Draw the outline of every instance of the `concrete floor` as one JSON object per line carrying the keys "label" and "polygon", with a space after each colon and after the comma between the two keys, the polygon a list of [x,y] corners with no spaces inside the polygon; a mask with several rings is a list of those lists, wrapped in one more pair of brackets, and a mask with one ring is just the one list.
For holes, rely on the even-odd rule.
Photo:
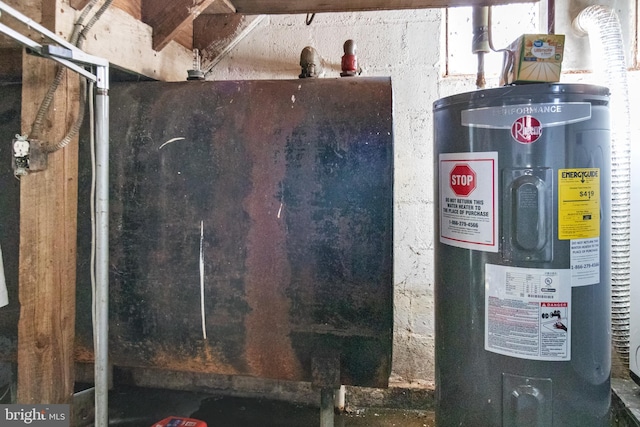
{"label": "concrete floor", "polygon": [[[149,427],[155,422],[172,415],[198,419],[206,422],[211,427],[311,427],[320,426],[319,409],[312,405],[296,404],[274,400],[223,396],[214,396],[188,392],[180,392],[156,389],[124,388],[112,392],[110,396],[110,425],[121,427]],[[378,408],[351,409],[335,417],[335,427],[435,427],[434,412],[427,410]]]}
{"label": "concrete floor", "polygon": [[614,427],[640,427],[640,386],[627,377],[625,378],[612,378],[612,421],[611,425]]}
{"label": "concrete floor", "polygon": [[[156,422],[170,416],[195,418],[206,422],[209,427],[311,427],[320,426],[319,411],[317,405],[293,403],[273,399],[237,397],[196,392],[136,387],[119,387],[110,393],[109,404],[110,425],[120,427],[150,427]],[[334,427],[435,427],[435,419],[431,394],[426,394],[418,389],[403,388],[389,391],[390,395],[401,396],[394,400],[386,400],[390,405],[383,408],[374,406],[347,407],[347,412],[335,416]],[[613,378],[612,383],[612,410],[611,427],[640,427],[640,387],[629,379]],[[92,425],[92,414],[86,412],[84,423],[77,418],[76,426]],[[357,396],[358,391],[351,389],[351,398],[361,403],[366,401],[364,396]],[[361,393],[372,394],[370,390],[362,389]]]}

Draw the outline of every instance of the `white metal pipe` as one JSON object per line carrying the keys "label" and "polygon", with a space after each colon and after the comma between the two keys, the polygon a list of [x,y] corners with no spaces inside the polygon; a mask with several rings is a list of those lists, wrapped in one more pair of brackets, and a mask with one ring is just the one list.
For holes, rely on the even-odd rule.
{"label": "white metal pipe", "polygon": [[345,409],[346,397],[346,390],[344,385],[341,385],[339,389],[335,390],[334,395],[334,407],[338,412],[339,413],[344,413]]}
{"label": "white metal pipe", "polygon": [[[109,107],[108,88],[98,88],[96,94],[96,238],[96,274],[95,335],[95,425],[99,427],[108,427],[108,395],[109,361],[108,357],[109,323],[108,313],[109,309],[109,151]],[[103,73],[108,82],[108,68],[97,74]]]}
{"label": "white metal pipe", "polygon": [[334,390],[331,388],[326,388],[322,387],[320,391],[321,395],[320,404],[320,427],[334,427]]}

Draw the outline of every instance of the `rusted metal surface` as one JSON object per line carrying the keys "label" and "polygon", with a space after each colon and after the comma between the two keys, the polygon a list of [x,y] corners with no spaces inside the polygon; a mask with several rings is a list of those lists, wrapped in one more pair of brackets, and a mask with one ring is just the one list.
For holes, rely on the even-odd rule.
{"label": "rusted metal surface", "polygon": [[19,194],[19,182],[14,176],[11,162],[12,156],[12,149],[11,142],[20,131],[21,93],[21,86],[14,84],[0,84],[0,246],[2,250],[4,269],[9,301],[7,306],[0,308],[0,361],[16,361],[17,343],[17,327],[19,318],[18,287],[18,264],[20,199]]}
{"label": "rusted metal surface", "polygon": [[[144,83],[116,85],[111,91],[111,361],[119,366],[145,366],[199,372],[248,375],[268,378],[311,381],[312,356],[330,351],[340,356],[342,384],[386,386],[391,364],[392,330],[392,200],[393,172],[391,80],[354,78],[275,81]],[[91,355],[90,321],[86,314],[79,314],[78,358]],[[79,303],[87,304],[87,287],[79,284]],[[79,279],[86,280],[86,265],[79,266]],[[87,175],[80,180],[86,194]],[[83,214],[80,222],[83,230],[88,226]],[[80,243],[79,252],[87,252],[86,243]]]}

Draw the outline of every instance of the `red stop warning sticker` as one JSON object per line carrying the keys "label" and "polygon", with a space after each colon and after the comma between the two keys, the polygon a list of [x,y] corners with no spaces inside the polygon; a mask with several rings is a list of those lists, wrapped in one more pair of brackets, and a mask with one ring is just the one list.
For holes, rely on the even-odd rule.
{"label": "red stop warning sticker", "polygon": [[448,245],[469,249],[493,252],[498,252],[498,217],[497,213],[498,199],[498,152],[464,152],[462,153],[440,153],[439,158],[439,196],[440,241]]}
{"label": "red stop warning sticker", "polygon": [[526,116],[522,116],[516,119],[511,126],[511,134],[514,139],[520,143],[525,144],[530,144],[538,140],[542,134],[542,126],[540,121],[534,117],[527,114]]}
{"label": "red stop warning sticker", "polygon": [[469,196],[476,187],[476,172],[466,163],[462,164],[458,164],[454,166],[450,173],[450,182],[451,188],[456,195],[463,196]]}

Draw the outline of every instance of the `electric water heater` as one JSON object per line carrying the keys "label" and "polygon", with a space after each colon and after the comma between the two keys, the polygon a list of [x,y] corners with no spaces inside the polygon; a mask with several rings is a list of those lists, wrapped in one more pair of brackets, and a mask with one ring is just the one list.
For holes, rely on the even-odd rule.
{"label": "electric water heater", "polygon": [[607,426],[609,422],[611,357],[610,352],[610,152],[609,91],[603,87],[573,84],[532,84],[471,92],[440,99],[434,103],[435,133],[435,200],[436,421],[438,426],[506,427]]}

